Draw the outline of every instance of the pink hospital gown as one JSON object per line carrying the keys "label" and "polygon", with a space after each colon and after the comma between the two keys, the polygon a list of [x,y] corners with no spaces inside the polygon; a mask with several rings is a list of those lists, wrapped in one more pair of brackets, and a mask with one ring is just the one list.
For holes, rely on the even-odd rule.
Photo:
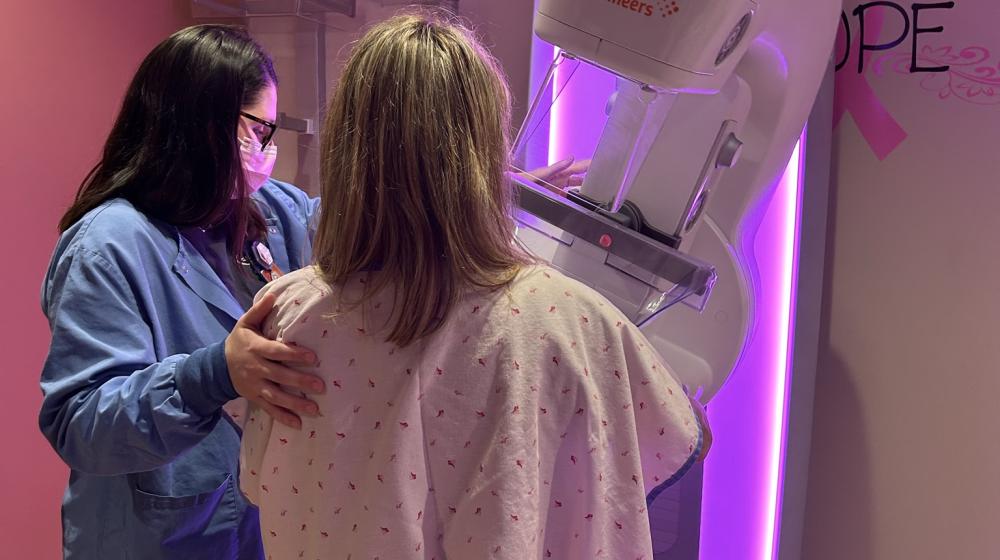
{"label": "pink hospital gown", "polygon": [[[276,306],[264,329],[268,336],[315,350],[320,362],[314,371],[326,380],[328,390],[317,398],[323,417],[303,419],[301,432],[273,422],[264,411],[251,407],[246,421],[241,462],[241,488],[260,509],[265,549],[269,559],[343,560],[596,558],[653,560],[645,495],[690,462],[700,439],[700,428],[683,391],[645,337],[615,307],[594,291],[548,267],[529,267],[506,290],[465,295],[439,331],[403,349],[385,342],[379,330],[389,315],[392,296],[377,298],[365,307],[336,313],[340,291],[324,282],[311,267],[273,281],[264,291],[278,294]],[[357,296],[362,280],[354,279],[344,289],[347,297]]]}

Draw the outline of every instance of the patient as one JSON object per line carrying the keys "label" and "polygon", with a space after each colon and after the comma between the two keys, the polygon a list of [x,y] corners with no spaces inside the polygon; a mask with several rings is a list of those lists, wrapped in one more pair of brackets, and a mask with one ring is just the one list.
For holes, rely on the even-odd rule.
{"label": "patient", "polygon": [[374,27],[356,44],[328,110],[323,133],[323,206],[315,246],[315,265],[272,282],[258,297],[277,297],[266,335],[315,350],[319,360],[315,372],[326,379],[329,390],[316,398],[323,417],[303,420],[301,432],[275,423],[262,410],[251,410],[244,430],[241,480],[243,490],[260,509],[265,549],[273,559],[501,559],[566,558],[653,559],[645,495],[687,468],[700,452],[702,429],[686,395],[642,334],[600,294],[535,261],[516,244],[511,214],[512,191],[507,179],[510,120],[509,93],[496,62],[465,28],[434,16],[400,16]]}

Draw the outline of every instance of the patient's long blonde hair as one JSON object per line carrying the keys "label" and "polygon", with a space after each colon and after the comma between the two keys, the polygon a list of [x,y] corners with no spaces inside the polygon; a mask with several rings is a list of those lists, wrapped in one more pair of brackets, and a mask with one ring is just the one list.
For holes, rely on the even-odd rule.
{"label": "patient's long blonde hair", "polygon": [[340,286],[353,274],[366,271],[370,277],[359,306],[386,287],[395,292],[394,312],[387,340],[403,347],[437,330],[465,288],[499,289],[509,284],[530,258],[516,246],[511,215],[512,191],[507,176],[509,165],[510,99],[507,84],[496,62],[467,29],[434,14],[401,15],[373,27],[354,47],[324,121],[322,154],[322,210],[315,243],[315,261],[326,281]]}

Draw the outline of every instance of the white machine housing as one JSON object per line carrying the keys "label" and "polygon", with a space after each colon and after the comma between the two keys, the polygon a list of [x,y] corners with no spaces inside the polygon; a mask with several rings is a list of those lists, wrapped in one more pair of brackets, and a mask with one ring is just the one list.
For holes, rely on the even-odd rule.
{"label": "white machine housing", "polygon": [[[737,365],[753,331],[758,294],[756,260],[752,246],[759,210],[770,199],[803,129],[831,55],[840,3],[834,0],[539,0],[534,23],[536,35],[557,47],[563,58],[583,60],[619,77],[619,88],[609,101],[603,133],[594,154],[555,154],[592,158],[591,168],[577,194],[597,205],[598,213],[606,217],[622,211],[626,200],[640,209],[645,224],[670,237],[657,258],[711,263],[715,276],[710,298],[692,306],[677,305],[652,317],[639,313],[632,315],[678,376],[689,388],[702,388],[704,402],[716,394]],[[657,284],[643,275],[647,269],[625,263],[610,249],[564,231],[561,237],[534,225],[530,209],[524,209],[520,238],[541,257],[618,301],[641,307],[650,301],[649,291]],[[534,101],[518,140],[524,145],[529,125],[548,113],[550,101],[559,97],[561,84],[549,79]],[[585,212],[569,201],[563,205],[568,213]],[[615,235],[613,220],[605,220],[609,235]],[[594,115],[573,115],[584,120]]]}
{"label": "white machine housing", "polygon": [[726,2],[670,0],[592,0],[586,1],[540,0],[534,24],[535,32],[540,38],[577,56],[649,85],[669,90],[696,93],[714,93],[720,89],[748,47],[744,40],[758,7],[756,0],[739,0]]}

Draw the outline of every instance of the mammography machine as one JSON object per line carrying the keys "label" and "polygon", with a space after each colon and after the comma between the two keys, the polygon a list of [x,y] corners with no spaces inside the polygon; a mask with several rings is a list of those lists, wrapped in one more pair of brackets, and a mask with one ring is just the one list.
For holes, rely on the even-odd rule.
{"label": "mammography machine", "polygon": [[[749,218],[772,194],[805,125],[831,55],[839,2],[830,0],[538,0],[533,29],[540,39],[555,46],[554,59],[541,83],[515,143],[514,158],[519,170],[519,239],[533,251],[563,271],[600,291],[641,327],[682,381],[708,403],[735,369],[751,336],[759,309],[754,284],[758,265],[751,241],[760,222]],[[526,172],[570,156],[592,160],[582,186],[563,192]],[[675,503],[666,524],[681,524],[685,509]],[[662,558],[697,557],[669,553]]]}

